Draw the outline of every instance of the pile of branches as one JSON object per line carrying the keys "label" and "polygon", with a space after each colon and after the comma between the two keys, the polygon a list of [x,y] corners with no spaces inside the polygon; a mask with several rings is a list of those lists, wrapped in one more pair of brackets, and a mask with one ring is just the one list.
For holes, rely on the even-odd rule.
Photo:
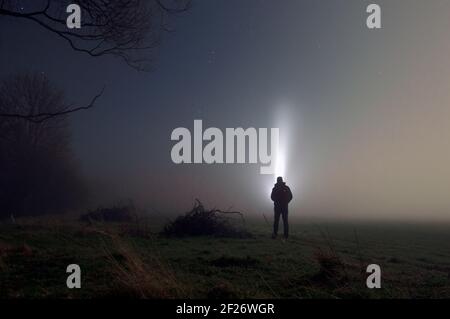
{"label": "pile of branches", "polygon": [[[218,210],[218,209],[207,210],[197,198],[196,203],[192,209],[184,215],[177,217],[174,221],[170,221],[163,229],[162,234],[169,237],[205,236],[230,237],[249,237],[250,235],[245,229],[245,220],[243,214],[240,212]],[[242,220],[243,227],[238,227],[231,222],[227,215],[238,215]]]}

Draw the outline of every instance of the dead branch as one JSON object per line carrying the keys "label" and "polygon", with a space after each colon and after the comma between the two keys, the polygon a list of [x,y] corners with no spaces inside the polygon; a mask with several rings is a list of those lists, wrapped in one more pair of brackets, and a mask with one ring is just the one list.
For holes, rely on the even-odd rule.
{"label": "dead branch", "polygon": [[98,99],[103,95],[105,88],[103,88],[97,95],[93,97],[89,104],[85,106],[75,107],[70,107],[66,110],[54,112],[45,112],[33,114],[6,113],[0,113],[0,117],[9,118],[23,119],[35,123],[41,123],[52,118],[66,115],[77,112],[83,110],[87,110],[94,107]]}

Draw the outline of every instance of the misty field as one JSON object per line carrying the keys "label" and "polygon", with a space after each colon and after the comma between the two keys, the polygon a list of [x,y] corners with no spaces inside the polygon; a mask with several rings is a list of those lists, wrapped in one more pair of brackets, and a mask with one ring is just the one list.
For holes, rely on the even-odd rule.
{"label": "misty field", "polygon": [[[243,238],[194,237],[170,238],[159,235],[166,221],[160,218],[148,218],[137,223],[86,223],[69,219],[22,219],[12,223],[0,223],[0,298],[441,298],[450,298],[450,225],[409,225],[374,223],[353,223],[291,220],[291,238],[287,241],[270,239],[270,225],[262,217],[246,220],[246,228],[250,235]],[[373,263],[380,265],[382,270],[382,288],[370,290],[366,286],[366,266]],[[70,264],[80,264],[82,275],[82,289],[68,289],[66,267]]]}

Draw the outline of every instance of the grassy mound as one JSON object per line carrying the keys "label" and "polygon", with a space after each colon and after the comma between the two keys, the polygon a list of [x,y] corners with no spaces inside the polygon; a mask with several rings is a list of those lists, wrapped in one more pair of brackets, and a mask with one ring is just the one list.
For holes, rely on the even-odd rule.
{"label": "grassy mound", "polygon": [[205,236],[232,237],[248,237],[251,235],[242,227],[238,227],[227,218],[226,215],[237,215],[241,217],[243,222],[245,223],[242,212],[227,212],[215,209],[209,210],[205,209],[202,203],[198,199],[192,209],[192,210],[170,222],[163,229],[162,234],[169,237]]}

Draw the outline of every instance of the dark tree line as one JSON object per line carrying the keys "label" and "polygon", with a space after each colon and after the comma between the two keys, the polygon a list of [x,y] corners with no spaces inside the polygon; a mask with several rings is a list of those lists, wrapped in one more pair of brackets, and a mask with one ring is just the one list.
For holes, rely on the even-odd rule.
{"label": "dark tree line", "polygon": [[[18,118],[0,118],[0,217],[31,215],[37,215],[45,213],[58,213],[77,208],[83,203],[86,194],[77,164],[74,159],[70,145],[70,138],[67,115],[63,115],[38,122],[29,121]],[[41,74],[26,74],[7,78],[0,85],[0,112],[10,113],[14,112],[27,114],[64,112],[67,108],[62,91],[52,86],[46,77]]]}
{"label": "dark tree line", "polygon": [[[61,90],[51,84],[43,74],[23,74],[9,77],[0,83],[0,219],[11,216],[36,215],[47,213],[60,213],[79,207],[84,201],[86,194],[80,172],[71,149],[68,125],[68,115],[75,112],[92,108],[103,93],[103,89],[85,106],[74,106],[67,104]],[[26,1],[12,0],[0,0],[0,18],[16,19],[30,22],[59,38],[74,50],[92,57],[112,56],[120,59],[132,68],[141,71],[149,70],[152,65],[152,51],[159,45],[163,32],[170,32],[169,17],[187,11],[190,5],[190,0],[33,0]],[[78,4],[82,10],[82,29],[69,29],[66,24],[68,14],[65,9],[72,3]]]}

